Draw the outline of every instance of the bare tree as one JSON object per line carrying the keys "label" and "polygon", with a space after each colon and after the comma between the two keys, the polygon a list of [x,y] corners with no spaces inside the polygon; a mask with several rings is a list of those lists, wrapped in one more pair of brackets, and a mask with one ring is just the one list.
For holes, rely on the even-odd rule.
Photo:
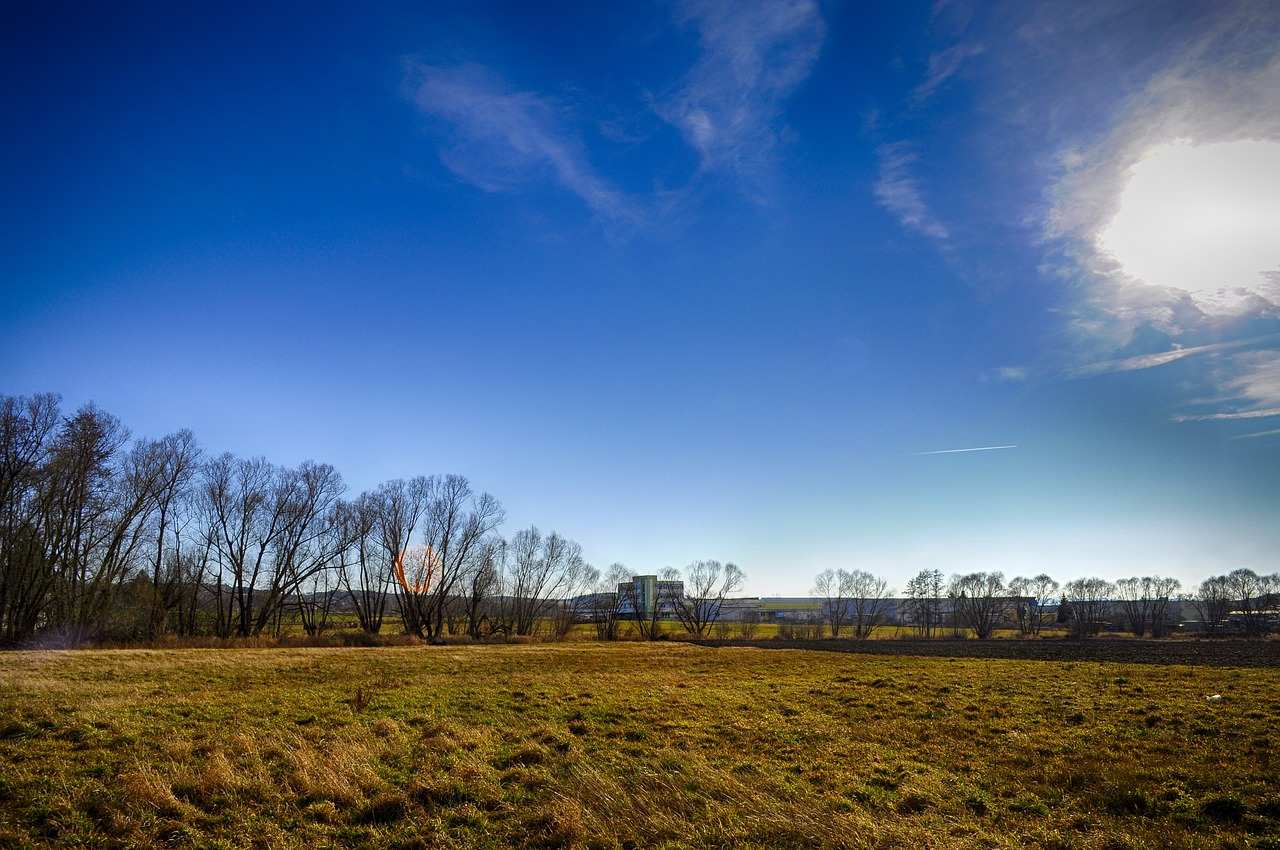
{"label": "bare tree", "polygon": [[1144,637],[1149,631],[1152,637],[1167,635],[1170,625],[1170,601],[1181,586],[1177,579],[1148,576],[1123,579],[1116,582],[1115,586],[1117,602],[1131,632],[1138,637]]}
{"label": "bare tree", "polygon": [[688,633],[701,636],[719,619],[725,600],[732,594],[741,590],[745,583],[745,573],[733,562],[723,564],[715,560],[698,560],[689,565],[685,571],[683,596],[673,601],[676,615]]}
{"label": "bare tree", "polygon": [[564,637],[581,617],[586,603],[582,598],[587,587],[598,579],[600,574],[583,561],[580,544],[553,531],[545,536],[534,526],[517,532],[509,543],[501,629],[517,635],[532,635],[543,622],[549,622],[556,637]]}
{"label": "bare tree", "polygon": [[633,576],[633,580],[620,585],[618,591],[618,602],[620,610],[624,611],[630,615],[630,619],[635,623],[636,630],[641,638],[647,640],[652,640],[656,639],[660,624],[656,607],[651,611],[646,609],[641,605],[640,594]]}
{"label": "bare tree", "polygon": [[495,596],[501,590],[506,553],[506,543],[500,536],[494,535],[483,543],[463,580],[462,602],[467,634],[477,640],[484,636],[486,629],[495,626],[491,621],[494,612],[490,609]]}
{"label": "bare tree", "polygon": [[864,570],[854,570],[846,573],[842,571],[841,580],[846,586],[847,603],[849,610],[849,623],[853,628],[855,638],[862,639],[870,638],[876,627],[885,621],[890,605],[890,591],[886,581]]}
{"label": "bare tree", "polygon": [[1063,603],[1068,606],[1070,630],[1073,636],[1081,638],[1095,636],[1111,618],[1111,600],[1115,593],[1115,587],[1111,583],[1099,578],[1080,578],[1067,583],[1063,588]]}
{"label": "bare tree", "polygon": [[345,565],[343,559],[348,550],[345,534],[345,524],[335,509],[324,524],[324,531],[320,537],[306,546],[300,560],[308,568],[294,571],[291,593],[296,602],[300,620],[306,633],[312,637],[327,631],[339,594],[341,578]]}
{"label": "bare tree", "polygon": [[545,599],[542,593],[542,588],[549,578],[547,566],[542,557],[543,539],[536,526],[516,532],[508,544],[509,557],[504,592],[505,599],[503,619],[507,630],[518,635],[531,634]]}
{"label": "bare tree", "polygon": [[1177,578],[1152,576],[1148,588],[1149,593],[1154,601],[1150,609],[1150,634],[1157,638],[1165,636],[1176,626],[1174,605],[1181,589],[1181,583]]}
{"label": "bare tree", "polygon": [[485,540],[504,517],[500,503],[487,493],[476,494],[465,477],[454,475],[428,478],[427,508],[424,517],[424,541],[439,560],[438,576],[429,587],[401,588],[401,614],[408,632],[432,639],[440,635],[444,625],[445,606],[476,559],[484,556]]}
{"label": "bare tree", "polygon": [[924,637],[932,637],[942,627],[942,616],[941,603],[943,580],[941,572],[937,570],[923,570],[907,583],[907,612],[908,618],[918,634]]}
{"label": "bare tree", "polygon": [[887,614],[890,603],[887,583],[864,570],[824,570],[815,577],[813,589],[810,593],[823,600],[823,612],[831,629],[831,638],[840,638],[840,633],[847,626],[852,626],[855,638],[868,638]]}
{"label": "bare tree", "polygon": [[270,622],[277,633],[288,594],[309,583],[317,574],[330,568],[338,554],[340,539],[334,528],[338,520],[336,507],[345,488],[340,475],[331,465],[305,461],[295,470],[282,470],[279,480],[277,494],[283,519],[281,533],[275,538],[265,584],[265,594],[252,630],[254,634],[261,634]]}
{"label": "bare tree", "polygon": [[226,453],[205,466],[204,491],[214,555],[213,593],[217,615],[217,632],[220,636],[260,634],[269,627],[277,628],[287,590],[325,562],[304,563],[300,558],[304,548],[324,532],[324,519],[337,502],[343,489],[341,478],[330,465],[305,462],[296,470],[278,468],[261,458],[243,460]]}
{"label": "bare tree", "polygon": [[1002,572],[995,571],[953,576],[948,592],[958,623],[971,630],[979,640],[986,640],[1004,620],[1008,604],[1008,593]]}
{"label": "bare tree", "polygon": [[577,562],[569,572],[560,592],[561,598],[555,601],[552,610],[552,633],[558,639],[565,639],[575,626],[583,622],[588,617],[592,602],[590,590],[599,583],[601,574],[599,570],[579,558]]}
{"label": "bare tree", "polygon": [[178,526],[175,536],[175,544],[168,561],[168,570],[176,576],[177,597],[174,611],[176,632],[181,635],[194,635],[206,631],[201,624],[201,600],[205,587],[205,581],[213,562],[214,542],[207,525],[197,526],[197,532],[189,542],[182,537],[182,526]]}
{"label": "bare tree", "polygon": [[340,576],[345,570],[344,559],[349,549],[347,536],[351,530],[347,521],[346,504],[340,500],[341,481],[332,467],[316,466],[306,472],[316,478],[313,498],[298,509],[313,512],[313,518],[277,552],[277,568],[285,571],[286,593],[295,600],[303,627],[308,635],[318,635],[328,628],[329,617],[333,610],[340,585]]}
{"label": "bare tree", "polygon": [[843,569],[837,570],[829,568],[816,575],[814,585],[810,592],[814,596],[822,600],[824,613],[831,630],[832,638],[839,638],[840,632],[850,616],[848,597],[850,590],[850,573]]}
{"label": "bare tree", "polygon": [[1119,580],[1115,584],[1117,602],[1126,624],[1134,636],[1139,637],[1145,636],[1150,618],[1149,610],[1152,602],[1148,596],[1143,585],[1143,579],[1138,576]]}
{"label": "bare tree", "polygon": [[120,453],[129,433],[118,419],[89,404],[63,423],[50,451],[49,503],[54,509],[48,540],[57,579],[49,615],[49,628],[74,644],[92,636],[100,636],[126,577],[135,569],[146,538],[146,522],[153,504],[150,496],[155,469],[144,452]]}
{"label": "bare tree", "polygon": [[589,613],[595,626],[597,638],[601,640],[617,640],[619,632],[619,626],[622,610],[622,595],[618,588],[629,581],[631,573],[623,563],[615,562],[608,567],[597,583],[593,594]]}
{"label": "bare tree", "polygon": [[1233,604],[1233,593],[1226,576],[1209,577],[1201,582],[1196,593],[1191,599],[1191,603],[1198,613],[1204,632],[1210,635],[1219,635],[1226,629]]}
{"label": "bare tree", "polygon": [[45,545],[49,503],[54,495],[44,483],[50,445],[59,421],[59,397],[51,393],[27,397],[0,395],[0,643],[12,645],[31,637],[43,617],[55,579],[54,570]]}
{"label": "bare tree", "polygon": [[[389,593],[393,591],[403,601],[412,591],[396,583],[396,571],[430,505],[435,480],[424,476],[417,476],[409,480],[397,479],[382,483],[372,493],[361,496],[360,511],[368,514],[369,536],[357,565],[357,586],[353,595],[358,596],[357,613],[365,632],[377,634],[382,628]],[[416,609],[409,605],[407,623],[417,614]],[[401,605],[401,614],[406,614],[406,607]],[[408,630],[421,632],[421,627]]]}
{"label": "bare tree", "polygon": [[393,563],[388,559],[378,536],[380,506],[375,494],[364,492],[353,502],[344,504],[340,512],[340,520],[345,527],[343,535],[347,548],[342,557],[342,568],[338,574],[339,583],[352,607],[362,630],[368,634],[377,634],[381,631],[394,579]]}
{"label": "bare tree", "polygon": [[1010,582],[1009,591],[1013,598],[1011,601],[1012,613],[1020,632],[1024,637],[1038,635],[1043,625],[1043,610],[1047,602],[1054,597],[1060,588],[1059,583],[1046,574],[1042,573],[1031,578],[1017,576]]}
{"label": "bare tree", "polygon": [[263,458],[239,459],[227,452],[205,465],[203,487],[210,536],[213,542],[214,559],[211,590],[216,611],[216,633],[221,637],[252,633],[254,608],[253,593],[258,575],[280,529],[279,517],[268,517],[270,492],[277,470]]}
{"label": "bare tree", "polygon": [[184,429],[158,440],[141,443],[134,450],[147,456],[139,462],[155,469],[150,481],[152,488],[150,495],[154,505],[154,540],[151,569],[151,600],[147,626],[148,635],[154,639],[165,631],[166,620],[183,599],[182,572],[173,568],[176,552],[180,545],[184,516],[174,516],[186,505],[189,489],[198,470],[201,452],[191,431]]}
{"label": "bare tree", "polygon": [[1280,591],[1280,574],[1259,575],[1251,569],[1241,568],[1233,571],[1225,577],[1227,589],[1238,607],[1239,615],[1247,637],[1258,637],[1268,633],[1277,605],[1277,596]]}

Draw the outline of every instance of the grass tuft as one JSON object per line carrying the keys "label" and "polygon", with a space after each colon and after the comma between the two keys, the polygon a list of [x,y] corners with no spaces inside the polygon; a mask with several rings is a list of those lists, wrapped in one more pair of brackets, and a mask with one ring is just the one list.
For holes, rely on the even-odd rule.
{"label": "grass tuft", "polygon": [[412,810],[411,804],[406,795],[396,792],[386,792],[375,797],[357,811],[354,818],[355,823],[370,825],[386,825],[393,824],[409,816]]}

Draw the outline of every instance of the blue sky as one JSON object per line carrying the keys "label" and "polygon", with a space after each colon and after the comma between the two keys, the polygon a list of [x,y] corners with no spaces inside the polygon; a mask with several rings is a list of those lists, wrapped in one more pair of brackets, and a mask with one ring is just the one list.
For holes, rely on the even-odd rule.
{"label": "blue sky", "polygon": [[392,477],[457,472],[504,502],[508,535],[533,523],[577,539],[597,567],[619,560],[641,573],[711,557],[741,564],[754,594],[804,594],[825,567],[868,568],[900,588],[920,569],[1111,577],[1158,573],[1193,581],[1241,566],[1274,571],[1280,540],[1280,11],[1270,2],[1031,2],[875,4],[741,1],[640,4],[398,3],[218,6],[18,3],[0,35],[0,163],[0,392],[60,392],[68,409],[93,399],[144,437],[190,427],[208,451],[334,463],[354,493]]}

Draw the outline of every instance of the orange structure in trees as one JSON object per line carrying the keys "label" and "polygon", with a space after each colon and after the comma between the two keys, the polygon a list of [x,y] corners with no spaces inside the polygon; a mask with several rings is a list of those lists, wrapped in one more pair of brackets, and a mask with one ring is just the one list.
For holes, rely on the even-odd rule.
{"label": "orange structure in trees", "polygon": [[[443,567],[443,560],[431,545],[426,546],[406,547],[397,558],[395,566],[395,574],[402,587],[410,594],[424,594],[429,592],[439,577]],[[408,574],[406,570],[406,561],[409,567]]]}

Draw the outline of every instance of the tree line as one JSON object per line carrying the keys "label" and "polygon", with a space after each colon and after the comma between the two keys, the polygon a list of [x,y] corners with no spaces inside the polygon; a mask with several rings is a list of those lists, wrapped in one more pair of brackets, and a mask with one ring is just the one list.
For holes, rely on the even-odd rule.
{"label": "tree line", "polygon": [[[614,637],[629,600],[617,588],[632,576],[621,563],[600,571],[588,564],[577,541],[530,526],[505,539],[497,530],[506,517],[499,501],[457,474],[394,479],[350,499],[340,473],[330,465],[307,460],[293,468],[231,454],[207,455],[188,429],[157,439],[135,439],[117,418],[91,403],[66,416],[56,394],[25,396],[0,395],[0,645],[18,645],[37,637],[70,645],[107,640],[153,640],[168,635],[228,638],[278,634],[289,621],[315,636],[353,617],[362,631],[377,635],[390,625],[428,640],[447,635],[529,635],[542,628],[564,636],[578,621],[595,620],[603,638]],[[688,568],[692,593],[676,611],[690,631],[704,632],[706,612],[742,584],[740,569],[700,560]],[[669,568],[666,578],[680,579],[680,571]]]}
{"label": "tree line", "polygon": [[1256,638],[1280,629],[1280,573],[1260,574],[1246,567],[1208,578],[1187,593],[1178,579],[1158,576],[1136,576],[1112,582],[1094,577],[1074,579],[1064,585],[1045,574],[1008,580],[998,571],[969,573],[945,579],[940,570],[923,570],[910,580],[899,603],[884,580],[862,570],[829,569],[817,574],[811,595],[821,600],[822,619],[834,638],[847,633],[856,638],[868,638],[876,626],[886,624],[896,603],[897,620],[923,637],[972,633],[979,639],[989,638],[998,629],[1011,628],[1028,637],[1040,634],[1047,620],[1064,625],[1074,637],[1093,637],[1106,628],[1126,630],[1138,637],[1162,637],[1170,633],[1187,609],[1193,610],[1203,632],[1210,635],[1238,634]]}
{"label": "tree line", "polygon": [[[335,468],[312,460],[287,468],[262,459],[206,454],[189,430],[136,441],[117,418],[91,404],[64,416],[58,395],[40,394],[28,397],[0,395],[0,645],[17,645],[39,636],[72,645],[99,640],[153,640],[168,635],[229,638],[276,634],[294,620],[312,636],[351,620],[366,634],[379,634],[389,626],[426,639],[454,636],[529,635],[541,630],[564,637],[577,623],[591,622],[601,640],[618,638],[624,621],[644,638],[658,638],[672,621],[691,635],[705,635],[724,620],[725,604],[746,582],[738,565],[707,560],[661,571],[657,604],[643,605],[631,571],[618,562],[601,571],[586,562],[579,543],[533,526],[505,538],[498,530],[506,517],[499,501],[456,474],[394,479],[351,498]],[[1078,637],[1121,626],[1138,635],[1167,635],[1179,610],[1193,608],[1206,632],[1260,636],[1276,629],[1280,576],[1243,568],[1208,578],[1187,594],[1176,579],[1149,576],[1110,581],[1087,577],[1060,584],[1047,575],[1006,579],[999,571],[944,577],[939,570],[923,570],[908,582],[897,618],[927,637],[962,628],[984,639],[1001,627],[1036,636],[1049,609]],[[831,570],[818,574],[813,591],[832,634],[867,638],[896,603],[885,581],[863,570]],[[754,626],[748,610],[732,615],[746,627]]]}

